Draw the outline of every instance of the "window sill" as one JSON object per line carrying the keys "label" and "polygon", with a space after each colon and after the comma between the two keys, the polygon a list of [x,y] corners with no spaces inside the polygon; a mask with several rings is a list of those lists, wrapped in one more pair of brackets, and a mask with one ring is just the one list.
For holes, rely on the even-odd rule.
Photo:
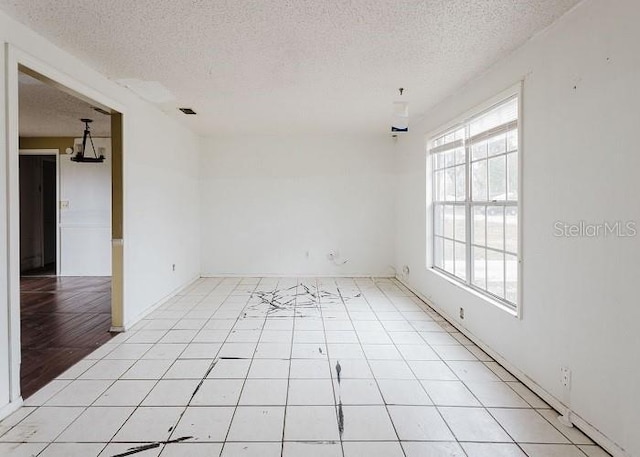
{"label": "window sill", "polygon": [[502,310],[516,318],[521,318],[520,306],[514,309],[505,304],[500,301],[480,292],[469,286],[457,280],[433,267],[427,267],[427,270],[432,273],[467,292],[480,299]]}

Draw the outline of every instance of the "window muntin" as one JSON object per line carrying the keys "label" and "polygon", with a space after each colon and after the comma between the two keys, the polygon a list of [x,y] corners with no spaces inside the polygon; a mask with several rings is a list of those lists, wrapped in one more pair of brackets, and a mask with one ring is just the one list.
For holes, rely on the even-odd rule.
{"label": "window muntin", "polygon": [[431,143],[429,150],[432,162],[433,201],[432,214],[433,267],[469,286],[495,298],[515,309],[518,298],[518,167],[519,101],[517,96],[512,96],[486,111],[475,116],[437,136]]}

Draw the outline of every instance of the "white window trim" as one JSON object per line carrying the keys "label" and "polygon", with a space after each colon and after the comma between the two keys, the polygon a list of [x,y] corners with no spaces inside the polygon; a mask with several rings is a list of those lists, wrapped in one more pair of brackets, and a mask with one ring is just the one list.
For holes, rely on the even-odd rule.
{"label": "white window trim", "polygon": [[[426,155],[426,191],[427,239],[426,266],[427,270],[433,273],[488,303],[510,314],[519,319],[523,319],[523,259],[523,213],[522,208],[524,199],[523,186],[524,151],[523,147],[524,127],[523,108],[524,104],[523,89],[523,80],[514,85],[466,111],[461,115],[425,135]],[[433,230],[433,162],[429,151],[434,140],[455,127],[463,124],[472,118],[480,115],[513,96],[518,96],[518,229],[518,265],[517,302],[514,307],[484,291],[474,288],[461,280],[433,266],[434,235]]]}

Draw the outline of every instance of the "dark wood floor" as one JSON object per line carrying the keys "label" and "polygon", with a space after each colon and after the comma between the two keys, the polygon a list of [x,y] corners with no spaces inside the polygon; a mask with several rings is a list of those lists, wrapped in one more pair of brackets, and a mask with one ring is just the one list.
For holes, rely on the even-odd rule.
{"label": "dark wood floor", "polygon": [[27,398],[50,381],[114,336],[109,331],[111,320],[111,277],[21,277],[21,332],[22,346],[21,389],[23,398]]}

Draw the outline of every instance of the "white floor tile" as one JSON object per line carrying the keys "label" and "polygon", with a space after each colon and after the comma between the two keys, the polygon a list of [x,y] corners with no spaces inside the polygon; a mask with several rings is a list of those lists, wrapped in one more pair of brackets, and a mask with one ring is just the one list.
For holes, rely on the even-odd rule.
{"label": "white floor tile", "polygon": [[144,399],[155,385],[157,381],[153,380],[118,380],[111,385],[93,404],[95,406],[138,406]]}
{"label": "white floor tile", "polygon": [[439,410],[445,421],[458,441],[489,442],[508,442],[512,441],[509,436],[487,411],[484,408],[442,407]]}
{"label": "white floor tile", "polygon": [[134,407],[90,407],[81,414],[56,440],[58,442],[76,443],[89,442],[101,442],[105,443],[111,440],[115,434],[133,412]]}
{"label": "white floor tile", "polygon": [[343,414],[343,426],[342,441],[390,441],[398,439],[385,406],[345,406],[342,408]]}
{"label": "white floor tile", "polygon": [[46,406],[89,406],[114,382],[109,380],[77,380],[72,382],[46,402]]}
{"label": "white floor tile", "polygon": [[107,380],[114,380],[119,378],[134,364],[134,360],[107,360],[103,359],[103,360],[98,361],[83,373],[78,379]]}
{"label": "white floor tile", "polygon": [[408,364],[401,360],[371,360],[369,363],[371,370],[376,379],[416,379]]}
{"label": "white floor tile", "polygon": [[416,377],[421,380],[457,380],[458,378],[444,362],[440,361],[409,361],[409,365],[415,374]]}
{"label": "white floor tile", "polygon": [[[222,443],[209,443],[203,442],[199,443],[195,442],[180,442],[182,443],[167,444],[162,451],[161,457],[210,457],[214,456],[216,457],[220,454],[222,447]],[[146,453],[142,455],[146,457]]]}
{"label": "white floor tile", "polygon": [[490,412],[516,442],[541,443],[568,443],[570,442],[536,411],[531,409],[510,409],[490,408]]}
{"label": "white floor tile", "polygon": [[251,360],[245,359],[219,359],[209,374],[207,378],[233,378],[244,379],[247,375],[251,364]]}
{"label": "white floor tile", "polygon": [[212,364],[212,360],[204,359],[177,359],[163,377],[165,379],[202,379],[205,375]]}
{"label": "white floor tile", "polygon": [[447,364],[456,375],[463,381],[501,381],[498,377],[480,361],[448,361]]}
{"label": "white floor tile", "polygon": [[292,345],[289,343],[280,343],[260,342],[257,347],[255,353],[254,358],[259,359],[288,359],[291,354],[291,349]]}
{"label": "white floor tile", "polygon": [[219,457],[281,457],[281,451],[282,445],[278,442],[251,443],[247,442],[226,442],[224,446],[222,453]]}
{"label": "white floor tile", "polygon": [[370,368],[368,360],[362,359],[344,359],[340,360],[336,359],[330,359],[331,376],[335,379],[374,379],[374,376]]}
{"label": "white floor tile", "polygon": [[185,347],[179,357],[181,359],[202,359],[206,360],[211,361],[217,357],[222,346],[222,343],[191,343]]}
{"label": "white floor tile", "polygon": [[0,455],[10,457],[36,457],[47,445],[47,443],[0,443]]}
{"label": "white floor tile", "polygon": [[153,388],[143,401],[141,406],[186,406],[189,402],[195,390],[199,383],[199,380],[160,380]]}
{"label": "white floor tile", "polygon": [[[126,333],[119,334],[24,402],[26,406],[0,424],[0,455],[18,456],[111,457],[148,443],[191,436],[188,440],[143,451],[149,457],[511,457],[609,457],[578,430],[559,425],[556,412],[428,306],[393,279],[343,278],[203,278],[173,297]],[[290,308],[274,311],[253,292],[274,292],[292,302]]]}
{"label": "white floor tile", "polygon": [[482,406],[479,402],[461,381],[421,381],[422,385],[433,402],[437,406]]}
{"label": "white floor tile", "polygon": [[189,436],[194,438],[188,442],[221,442],[225,440],[232,418],[234,411],[234,407],[188,407],[184,412],[171,436],[172,439]]}
{"label": "white floor tile", "polygon": [[57,379],[52,381],[24,401],[24,406],[39,406],[43,405],[52,397],[69,385],[71,381],[69,380],[59,380]]}
{"label": "white floor tile", "polygon": [[402,446],[405,451],[406,457],[467,457],[461,447],[457,442],[413,442],[403,441]]}
{"label": "white floor tile", "polygon": [[522,443],[521,446],[529,457],[584,457],[584,455],[579,448],[573,445],[543,444]]}
{"label": "white floor tile", "polygon": [[46,448],[38,457],[81,457],[94,456],[98,455],[105,446],[105,444],[101,443],[53,443]]}
{"label": "white floor tile", "polygon": [[121,359],[136,360],[142,357],[153,345],[151,344],[142,344],[144,343],[131,344],[125,343],[118,346],[112,351],[104,357],[105,360],[110,359]]}
{"label": "white floor tile", "polygon": [[527,457],[518,445],[506,443],[461,443],[468,457]]}
{"label": "white floor tile", "polygon": [[287,394],[288,380],[284,379],[247,379],[245,383],[240,397],[239,404],[245,406],[249,405],[254,406],[282,406],[286,405],[287,399]]}
{"label": "white floor tile", "polygon": [[410,405],[421,406],[433,404],[418,380],[378,380],[379,388],[386,404],[391,405]]}
{"label": "white floor tile", "polygon": [[177,359],[187,346],[186,344],[181,344],[177,343],[173,344],[168,344],[162,343],[155,345],[146,353],[142,356],[142,359],[155,360],[173,360]]}
{"label": "white floor tile", "polygon": [[283,448],[282,457],[298,457],[302,456],[309,457],[343,457],[341,446],[339,442],[285,442]]}
{"label": "white floor tile", "polygon": [[289,441],[334,441],[339,440],[339,435],[336,410],[334,406],[287,406],[284,440]]}
{"label": "white floor tile", "polygon": [[84,408],[74,407],[41,407],[29,415],[0,438],[1,442],[51,442],[70,424],[83,412]]}
{"label": "white floor tile", "polygon": [[265,407],[239,406],[236,410],[227,439],[230,441],[282,441],[285,407]]}
{"label": "white floor tile", "polygon": [[335,405],[332,382],[329,378],[325,379],[292,379],[289,381],[288,400],[287,398],[288,405]]}
{"label": "white floor tile", "polygon": [[525,401],[504,383],[500,382],[484,382],[466,381],[466,386],[485,407],[501,407],[528,408],[529,406]]}
{"label": "white floor tile", "polygon": [[244,382],[242,379],[209,379],[204,381],[190,403],[193,406],[233,406],[237,405]]}
{"label": "white floor tile", "polygon": [[405,457],[399,441],[381,442],[369,442],[365,441],[361,442],[343,442],[344,457]]}
{"label": "white floor tile", "polygon": [[335,397],[345,405],[383,405],[384,401],[375,380],[369,379],[344,379],[339,382],[334,382]]}
{"label": "white floor tile", "polygon": [[128,442],[145,442],[164,441],[168,439],[180,416],[184,409],[181,407],[138,407],[115,436],[113,441]]}
{"label": "white floor tile", "polygon": [[574,444],[583,445],[590,445],[595,444],[589,438],[576,427],[566,427],[558,420],[559,414],[555,410],[549,409],[546,409],[537,411],[551,423],[551,424]]}
{"label": "white floor tile", "polygon": [[139,360],[125,373],[123,374],[122,379],[139,380],[159,380],[170,367],[173,361],[171,360]]}
{"label": "white floor tile", "polygon": [[400,440],[405,441],[454,441],[455,439],[435,407],[427,406],[389,406],[388,409]]}
{"label": "white floor tile", "polygon": [[250,369],[248,374],[248,378],[259,379],[287,379],[289,376],[290,361],[286,359],[254,359],[251,364]]}

